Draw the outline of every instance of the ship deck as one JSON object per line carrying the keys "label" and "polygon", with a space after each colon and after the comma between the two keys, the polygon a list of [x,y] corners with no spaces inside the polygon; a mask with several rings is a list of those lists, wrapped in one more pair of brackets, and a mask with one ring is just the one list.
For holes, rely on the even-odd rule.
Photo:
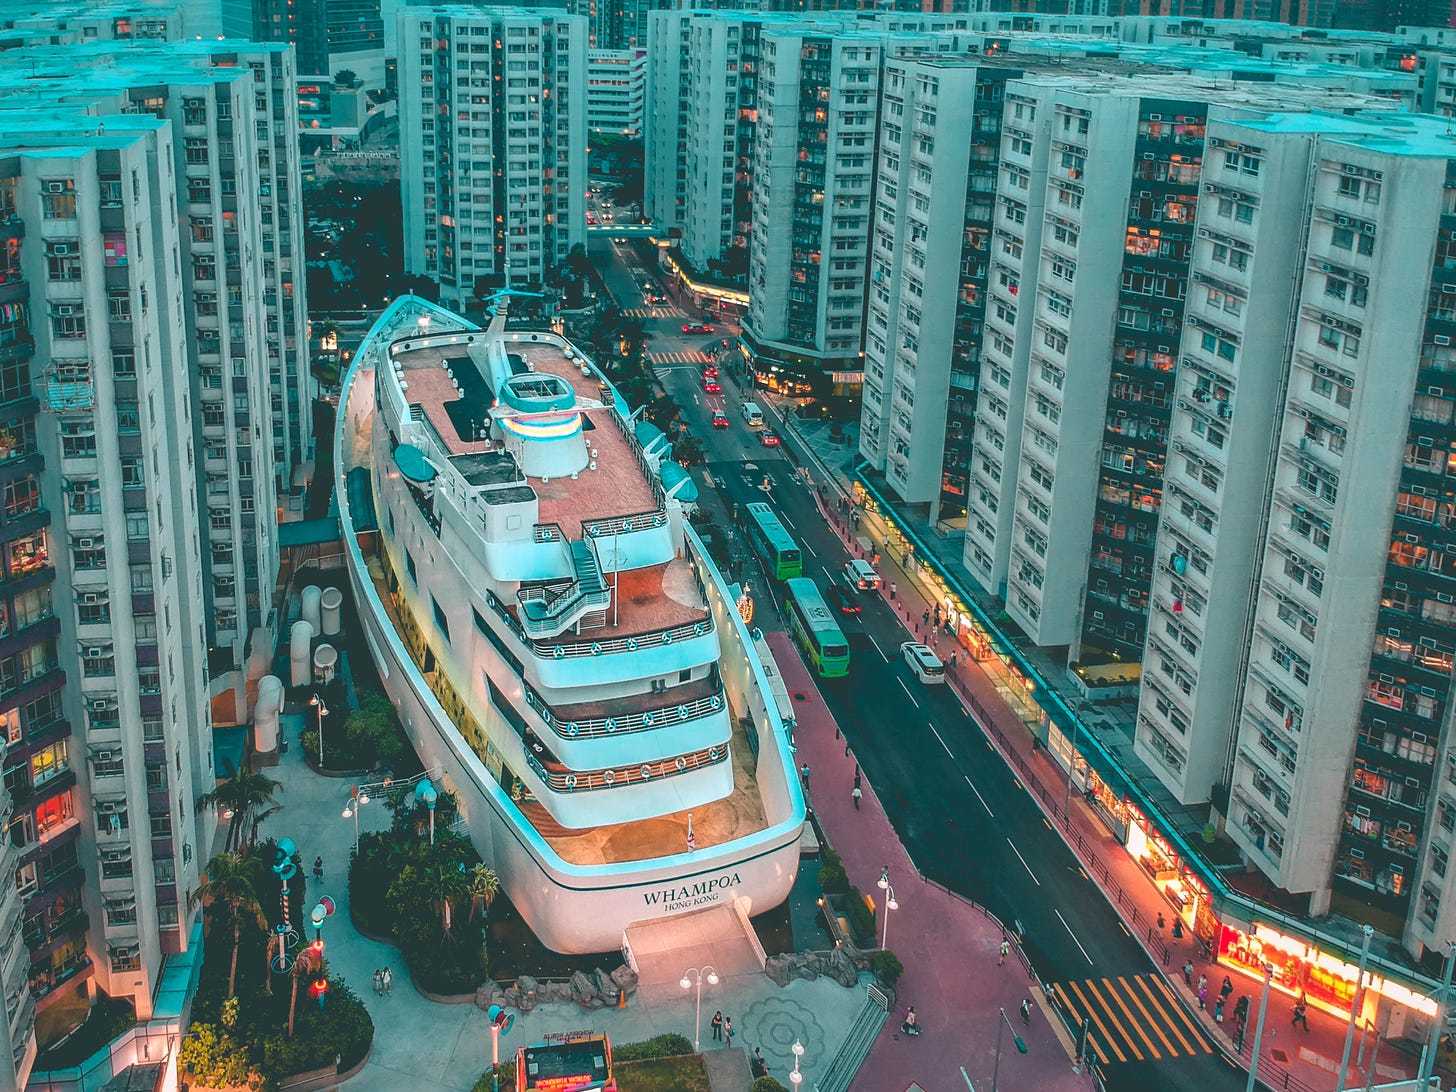
{"label": "ship deck", "polygon": [[[606,608],[606,625],[582,631],[580,635],[570,632],[562,634],[556,641],[609,640],[638,636],[707,621],[710,613],[698,585],[691,562],[685,559],[675,559],[666,563],[604,575],[605,584],[616,588],[617,603]],[[520,620],[520,604],[513,603],[507,608]]]}
{"label": "ship deck", "polygon": [[[634,446],[614,421],[615,411],[603,405],[602,387],[551,344],[507,342],[508,353],[534,372],[558,376],[570,385],[584,419],[585,438],[597,469],[584,469],[578,478],[528,479],[539,500],[539,523],[559,525],[568,539],[581,540],[583,523],[656,511],[659,503]],[[493,449],[479,434],[490,420],[496,395],[475,359],[484,351],[460,345],[440,345],[395,352],[393,358],[403,371],[406,402],[418,408],[450,457],[480,455]]]}
{"label": "ship deck", "polygon": [[[687,851],[688,817],[691,813],[696,849],[700,851],[757,833],[768,825],[754,776],[753,757],[745,729],[735,723],[730,749],[734,770],[734,790],[729,796],[709,804],[652,818],[577,830],[564,828],[554,821],[545,807],[535,801],[519,805],[526,818],[562,859],[576,865],[610,864],[646,860]],[[671,781],[658,782],[652,792],[671,792]]]}

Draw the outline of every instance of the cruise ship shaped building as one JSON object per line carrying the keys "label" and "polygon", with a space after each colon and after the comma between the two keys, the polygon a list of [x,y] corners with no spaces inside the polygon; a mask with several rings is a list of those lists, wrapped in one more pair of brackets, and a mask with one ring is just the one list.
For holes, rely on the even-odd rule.
{"label": "cruise ship shaped building", "polygon": [[657,429],[636,419],[590,358],[554,332],[507,330],[503,299],[486,329],[412,295],[394,301],[368,333],[344,382],[337,442],[337,489],[347,564],[366,635],[384,683],[421,758],[457,797],[474,843],[542,941],[560,952],[597,952],[622,948],[629,925],[715,904],[734,903],[750,916],[782,903],[795,878],[805,806],[786,730],[757,651],[730,592],[688,521],[697,490]]}

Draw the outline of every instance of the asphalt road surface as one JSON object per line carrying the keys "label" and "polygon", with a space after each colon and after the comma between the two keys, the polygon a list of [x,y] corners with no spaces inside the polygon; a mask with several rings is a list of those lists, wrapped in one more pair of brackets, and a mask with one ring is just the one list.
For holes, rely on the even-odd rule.
{"label": "asphalt road surface", "polygon": [[[820,680],[820,689],[900,837],[922,873],[984,905],[1018,933],[1041,979],[1081,1012],[1092,1012],[1090,1035],[1103,1058],[1108,1088],[1120,1092],[1236,1092],[1247,1078],[1214,1050],[1158,979],[1157,970],[1020,783],[947,687],[920,684],[898,654],[905,632],[881,596],[858,596],[861,612],[839,618],[852,648],[851,674],[846,679]],[[737,507],[754,500],[769,502],[802,547],[805,574],[823,585],[835,580],[849,554],[819,513],[807,484],[780,448],[764,448],[738,415],[737,406],[755,394],[739,390],[724,368],[719,395],[704,392],[696,360],[656,365],[665,387],[682,405],[684,419],[708,450],[703,501],[731,531]],[[638,285],[644,275],[629,247],[603,242],[591,248],[621,309],[645,308]],[[730,535],[734,554],[728,571],[752,587],[760,624],[773,626],[773,587],[738,535]],[[653,354],[701,354],[706,336],[680,334],[681,313],[646,319]],[[712,409],[726,410],[731,428],[715,431],[709,424]],[[745,474],[747,461],[759,469]]]}

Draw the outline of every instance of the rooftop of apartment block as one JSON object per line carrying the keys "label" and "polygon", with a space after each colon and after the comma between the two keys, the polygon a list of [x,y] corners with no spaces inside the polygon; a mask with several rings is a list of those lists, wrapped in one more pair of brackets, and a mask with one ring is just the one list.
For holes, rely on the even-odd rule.
{"label": "rooftop of apartment block", "polygon": [[1258,131],[1320,134],[1325,140],[1354,145],[1384,154],[1424,158],[1456,159],[1456,138],[1452,132],[1450,119],[1428,115],[1385,112],[1373,112],[1352,116],[1306,113],[1277,112],[1258,119],[1239,119],[1238,124]]}
{"label": "rooftop of apartment block", "polygon": [[0,77],[0,111],[6,119],[0,137],[0,151],[25,153],[26,149],[35,149],[35,154],[50,158],[70,155],[83,156],[101,148],[118,149],[132,145],[141,134],[164,127],[167,123],[151,115],[119,115],[102,118],[86,115],[83,110],[45,109],[20,97],[7,97],[4,90],[4,79]]}
{"label": "rooftop of apartment block", "polygon": [[0,28],[11,29],[64,27],[72,20],[92,21],[110,18],[169,17],[180,13],[182,5],[175,0],[63,0],[48,0],[42,11],[34,0],[0,0]]}

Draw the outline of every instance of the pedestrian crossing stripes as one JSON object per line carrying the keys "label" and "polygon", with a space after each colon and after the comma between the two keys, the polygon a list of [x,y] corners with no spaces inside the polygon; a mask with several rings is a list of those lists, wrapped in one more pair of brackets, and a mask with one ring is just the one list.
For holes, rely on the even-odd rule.
{"label": "pedestrian crossing stripes", "polygon": [[1213,1052],[1208,1038],[1161,977],[1152,974],[1139,976],[1077,980],[1052,986],[1057,1005],[1071,1017],[1074,1029],[1080,1036],[1084,1023],[1091,1051],[1102,1062],[1136,1062]]}
{"label": "pedestrian crossing stripes", "polygon": [[647,354],[648,362],[655,365],[701,365],[711,362],[713,358],[706,353],[699,350],[686,350],[675,352],[652,352]]}
{"label": "pedestrian crossing stripes", "polygon": [[653,318],[684,318],[684,312],[673,306],[652,306],[650,307],[623,309],[621,313],[624,317],[640,319]]}

